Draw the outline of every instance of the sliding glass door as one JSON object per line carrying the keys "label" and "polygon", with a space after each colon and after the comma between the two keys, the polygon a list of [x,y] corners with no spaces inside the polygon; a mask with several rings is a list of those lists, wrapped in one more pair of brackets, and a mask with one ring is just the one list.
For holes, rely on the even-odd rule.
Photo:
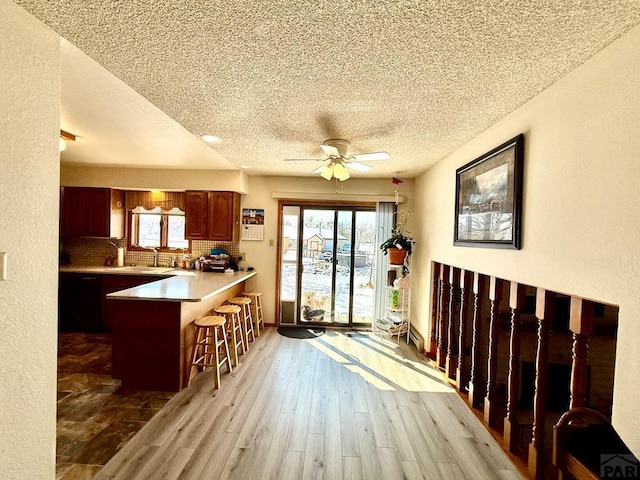
{"label": "sliding glass door", "polygon": [[300,205],[284,207],[282,213],[282,247],[280,273],[281,323],[342,326],[361,325],[371,325],[374,313],[375,239],[375,227],[376,213],[374,207],[334,207]]}

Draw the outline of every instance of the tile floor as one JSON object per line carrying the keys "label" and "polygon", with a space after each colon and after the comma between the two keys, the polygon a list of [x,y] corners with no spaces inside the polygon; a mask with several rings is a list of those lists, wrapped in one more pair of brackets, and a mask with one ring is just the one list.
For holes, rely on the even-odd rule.
{"label": "tile floor", "polygon": [[91,333],[70,333],[62,332],[59,337],[57,401],[57,480],[78,480],[91,479],[139,429],[159,411],[174,394],[173,392],[141,391],[121,388],[121,381],[111,378],[111,339],[109,334]]}

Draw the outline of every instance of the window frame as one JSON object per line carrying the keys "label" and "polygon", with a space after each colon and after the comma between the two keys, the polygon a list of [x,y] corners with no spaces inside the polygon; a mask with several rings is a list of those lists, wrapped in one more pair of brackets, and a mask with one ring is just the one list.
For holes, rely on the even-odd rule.
{"label": "window frame", "polygon": [[[161,246],[156,248],[158,252],[164,252],[171,253],[180,252],[191,253],[192,249],[192,240],[185,238],[188,242],[188,248],[175,248],[166,246],[168,239],[168,217],[171,215],[165,214],[151,213],[149,214],[160,215],[161,217],[160,242]],[[138,245],[132,243],[134,228],[134,220],[136,221],[135,230],[139,232],[139,216],[134,216],[134,212],[128,209],[127,213],[126,226],[127,246],[127,250],[131,251],[146,252],[150,252],[154,250],[154,247],[145,247]]]}

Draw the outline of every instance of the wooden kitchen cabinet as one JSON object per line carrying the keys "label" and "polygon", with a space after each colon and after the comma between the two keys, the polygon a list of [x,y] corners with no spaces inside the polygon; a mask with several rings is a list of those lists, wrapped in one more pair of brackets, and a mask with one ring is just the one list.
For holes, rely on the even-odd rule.
{"label": "wooden kitchen cabinet", "polygon": [[110,308],[111,302],[106,297],[107,294],[149,283],[166,278],[166,276],[140,275],[108,275],[102,275],[101,294],[101,323],[105,330],[110,331],[112,323],[110,312]]}
{"label": "wooden kitchen cabinet", "polygon": [[233,192],[186,191],[185,196],[185,234],[186,238],[193,240],[209,240],[235,242],[239,242],[240,232],[240,194]]}
{"label": "wooden kitchen cabinet", "polygon": [[63,331],[88,332],[101,331],[111,331],[111,324],[109,310],[110,303],[106,298],[107,294],[159,280],[168,277],[151,275],[125,275],[93,274],[69,272],[62,272],[59,276],[59,328]]}
{"label": "wooden kitchen cabinet", "polygon": [[105,188],[79,187],[61,187],[61,236],[68,237],[90,236],[95,237],[124,237],[124,224],[123,191]]}
{"label": "wooden kitchen cabinet", "polygon": [[193,240],[203,240],[207,239],[208,229],[208,196],[209,192],[203,191],[185,191],[185,238]]}
{"label": "wooden kitchen cabinet", "polygon": [[62,273],[59,279],[59,330],[64,331],[104,331],[101,321],[101,280],[99,275],[75,273]]}
{"label": "wooden kitchen cabinet", "polygon": [[209,192],[208,238],[211,240],[237,242],[239,241],[240,203],[240,194],[233,192]]}

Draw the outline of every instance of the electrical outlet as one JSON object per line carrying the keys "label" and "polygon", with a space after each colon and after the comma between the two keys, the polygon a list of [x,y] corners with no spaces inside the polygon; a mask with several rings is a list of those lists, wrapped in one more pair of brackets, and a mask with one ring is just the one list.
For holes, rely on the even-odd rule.
{"label": "electrical outlet", "polygon": [[273,247],[274,245],[274,241],[273,239],[269,239],[269,247]]}

